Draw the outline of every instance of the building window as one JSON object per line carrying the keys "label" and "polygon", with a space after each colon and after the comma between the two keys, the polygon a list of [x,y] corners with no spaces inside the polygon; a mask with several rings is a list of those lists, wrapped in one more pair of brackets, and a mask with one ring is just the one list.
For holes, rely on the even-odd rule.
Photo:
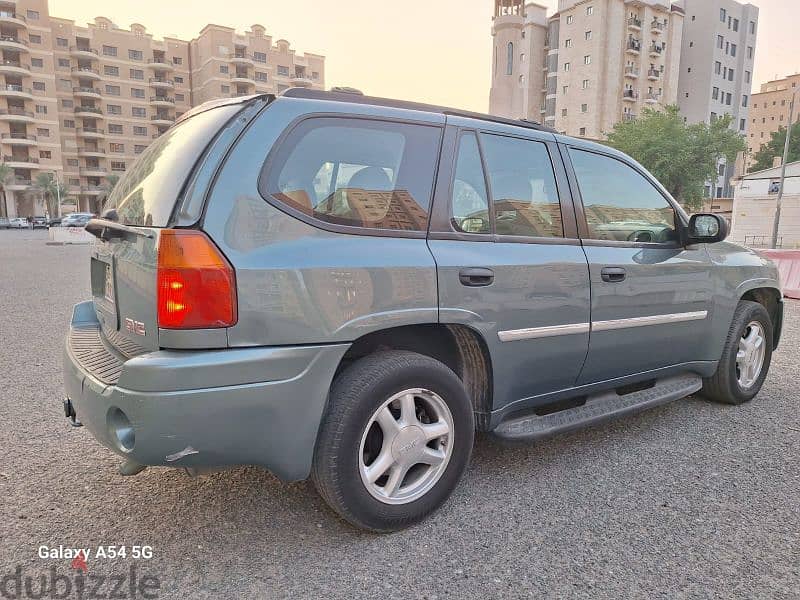
{"label": "building window", "polygon": [[751,83],[751,72],[749,71],[745,71],[745,82],[747,83]]}
{"label": "building window", "polygon": [[145,93],[144,89],[140,88],[131,88],[131,96],[135,98],[143,98],[145,97]]}
{"label": "building window", "polygon": [[588,111],[588,104],[585,104],[585,103],[581,105],[581,112],[583,113],[587,113]]}
{"label": "building window", "polygon": [[104,73],[105,75],[118,77],[119,75],[119,68],[115,66],[105,65],[104,68]]}
{"label": "building window", "polygon": [[586,79],[582,81],[582,89],[588,89],[590,84],[589,80],[587,79]]}
{"label": "building window", "polygon": [[748,95],[743,95],[742,98],[742,107],[747,107],[748,105]]}
{"label": "building window", "polygon": [[718,61],[716,61],[715,64],[715,74],[719,75],[722,71],[722,63]]}
{"label": "building window", "polygon": [[725,9],[721,7],[720,12],[720,20],[723,24],[724,23],[727,21],[727,13]]}
{"label": "building window", "polygon": [[719,49],[723,49],[724,45],[724,36],[720,35],[719,35],[717,37],[717,48]]}
{"label": "building window", "polygon": [[[277,68],[277,74],[281,76],[289,76],[289,67],[279,65]],[[510,61],[513,61],[513,44],[509,43],[511,53],[510,56]],[[511,71],[508,71],[507,74],[511,75]]]}
{"label": "building window", "polygon": [[755,34],[756,27],[756,23],[752,21],[749,24],[750,35],[751,34]]}
{"label": "building window", "polygon": [[726,105],[731,106],[732,104],[732,94],[730,93],[726,93]]}
{"label": "building window", "polygon": [[[507,43],[507,62],[506,75],[512,75],[513,71],[513,67],[514,47],[512,42]],[[281,67],[278,68],[278,73],[282,75],[281,71]],[[288,76],[288,68],[286,73]]]}
{"label": "building window", "polygon": [[747,58],[749,59],[753,59],[754,54],[754,50],[752,46],[748,46],[747,49]]}
{"label": "building window", "polygon": [[563,117],[567,117],[568,113],[568,109],[564,108],[563,108],[561,112],[561,116]]}
{"label": "building window", "polygon": [[124,153],[124,144],[118,143],[110,143],[109,146],[109,151],[112,153]]}
{"label": "building window", "polygon": [[43,67],[43,59],[39,58],[32,58],[31,61],[31,65],[32,67],[41,68]]}
{"label": "building window", "polygon": [[720,89],[717,87],[713,87],[712,90],[712,98],[713,100],[717,100],[719,99],[719,95]]}
{"label": "building window", "polygon": [[184,94],[182,93],[176,93],[175,96],[175,100],[178,102],[183,102],[185,98]]}
{"label": "building window", "polygon": [[566,24],[568,25],[572,24],[574,19],[573,15],[568,15],[566,18]]}
{"label": "building window", "polygon": [[69,43],[68,39],[64,38],[57,37],[56,39],[56,43],[57,47],[68,47]]}
{"label": "building window", "polygon": [[147,128],[142,126],[134,126],[133,129],[133,134],[136,136],[146,136],[147,134]]}
{"label": "building window", "polygon": [[38,20],[39,18],[39,12],[34,10],[27,10],[27,19],[32,20]]}
{"label": "building window", "polygon": [[224,85],[224,84],[220,86],[221,93],[226,94],[230,93],[230,86],[228,85]]}
{"label": "building window", "polygon": [[114,96],[119,96],[120,94],[120,86],[112,85],[107,85],[106,84],[105,89],[106,94]]}
{"label": "building window", "polygon": [[48,159],[48,160],[52,158],[52,154],[50,150],[46,151],[39,151],[39,158],[42,159]]}
{"label": "building window", "polygon": [[585,32],[585,40],[588,41],[592,39],[592,31],[590,30]]}
{"label": "building window", "polygon": [[46,105],[41,105],[37,104],[36,106],[35,104],[35,112],[38,114],[47,114],[48,110]]}
{"label": "building window", "polygon": [[585,137],[586,135],[586,129],[585,127],[581,127],[579,130],[579,136],[581,137]]}
{"label": "building window", "polygon": [[109,134],[120,135],[124,134],[123,133],[123,126],[120,124],[109,124],[108,126],[108,130]]}
{"label": "building window", "polygon": [[182,57],[173,56],[172,59],[173,64],[176,65],[181,65],[182,63]]}
{"label": "building window", "polygon": [[253,58],[255,62],[266,63],[267,61],[267,57],[266,53],[260,52],[253,52]]}
{"label": "building window", "polygon": [[37,136],[42,137],[49,138],[50,134],[50,130],[47,128],[37,128]]}
{"label": "building window", "polygon": [[110,163],[111,167],[111,171],[120,172],[125,171],[125,162],[117,161],[111,161]]}
{"label": "building window", "polygon": [[57,60],[58,67],[63,68],[67,68],[67,70],[70,66],[70,60],[65,58],[58,58],[58,62]]}
{"label": "building window", "polygon": [[565,62],[564,65],[564,71],[569,73],[571,65],[569,62]]}
{"label": "building window", "polygon": [[145,147],[147,146],[138,144],[134,146],[134,153],[136,154],[140,154],[147,148]]}
{"label": "building window", "polygon": [[256,71],[255,74],[255,79],[256,81],[265,82],[267,81],[267,73],[265,72]]}
{"label": "building window", "polygon": [[34,81],[32,84],[32,89],[36,91],[45,91],[46,87],[45,82],[38,81]]}
{"label": "building window", "polygon": [[737,45],[732,43],[730,46],[730,55],[735,58],[737,50]]}
{"label": "building window", "polygon": [[73,108],[74,104],[73,100],[69,99],[62,99],[62,107],[65,108]]}
{"label": "building window", "polygon": [[42,40],[40,35],[36,34],[29,34],[29,39],[30,43],[35,44],[41,44]]}
{"label": "building window", "polygon": [[131,113],[133,117],[141,118],[145,118],[147,116],[145,107],[139,107],[135,106],[131,108]]}
{"label": "building window", "polygon": [[717,117],[717,113],[713,112],[711,112],[710,115],[710,121],[712,122],[716,121]]}
{"label": "building window", "polygon": [[739,28],[739,20],[735,18],[733,20],[733,25],[732,27],[734,32],[738,32]]}
{"label": "building window", "polygon": [[589,16],[593,15],[593,5],[592,7],[591,5],[586,7],[586,15]]}
{"label": "building window", "polygon": [[229,67],[226,65],[220,65],[219,68],[219,72],[224,74],[228,74],[229,72]]}
{"label": "building window", "polygon": [[740,119],[740,122],[739,127],[740,131],[744,131],[746,127],[746,120],[744,119]]}
{"label": "building window", "polygon": [[728,71],[728,79],[729,81],[733,81],[734,79],[734,75],[735,71],[733,68],[729,68]]}
{"label": "building window", "polygon": [[570,39],[566,39],[565,42],[565,48],[571,48],[572,46],[572,40]]}
{"label": "building window", "polygon": [[320,73],[316,71],[312,71],[312,80],[319,80],[320,76]]}
{"label": "building window", "polygon": [[113,46],[105,45],[102,46],[102,51],[103,55],[108,56],[116,57],[118,54],[118,48]]}
{"label": "building window", "polygon": [[568,85],[564,85],[562,88],[563,95],[567,95],[568,93],[569,87]]}
{"label": "building window", "polygon": [[130,69],[129,72],[130,78],[136,80],[143,80],[144,78],[144,71],[140,69]]}
{"label": "building window", "polygon": [[586,65],[590,65],[591,63],[591,55],[587,55],[585,56],[584,57],[584,64]]}
{"label": "building window", "polygon": [[174,82],[182,84],[184,82],[183,77],[177,76],[174,77]]}
{"label": "building window", "polygon": [[63,126],[66,128],[70,128],[70,129],[75,127],[75,121],[70,119],[66,119],[65,121],[64,119]]}
{"label": "building window", "polygon": [[134,60],[140,61],[143,60],[143,52],[140,50],[129,49],[128,51],[128,55],[129,59]]}
{"label": "building window", "polygon": [[109,104],[108,103],[106,107],[108,113],[114,115],[120,115],[122,114],[121,105]]}

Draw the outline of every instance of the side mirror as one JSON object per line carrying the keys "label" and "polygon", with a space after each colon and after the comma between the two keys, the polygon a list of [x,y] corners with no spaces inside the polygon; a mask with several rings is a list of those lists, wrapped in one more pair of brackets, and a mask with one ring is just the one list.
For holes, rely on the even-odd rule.
{"label": "side mirror", "polygon": [[689,223],[687,234],[689,243],[714,243],[723,241],[728,236],[728,226],[726,220],[719,215],[699,213],[691,216]]}

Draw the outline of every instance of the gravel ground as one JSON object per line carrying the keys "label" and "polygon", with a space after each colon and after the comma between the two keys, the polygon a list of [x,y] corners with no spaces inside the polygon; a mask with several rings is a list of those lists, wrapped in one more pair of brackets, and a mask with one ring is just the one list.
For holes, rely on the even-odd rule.
{"label": "gravel ground", "polygon": [[506,448],[485,437],[478,439],[470,468],[452,499],[427,522],[406,532],[378,536],[359,532],[334,517],[308,483],[285,485],[259,468],[241,468],[193,479],[182,472],[152,467],[136,477],[122,478],[115,472],[120,459],[96,443],[86,430],[71,428],[61,414],[61,347],[72,304],[88,297],[88,248],[45,246],[46,232],[0,231],[0,377],[4,426],[0,431],[0,577],[21,566],[25,574],[39,574],[54,566],[59,573],[71,574],[69,561],[37,558],[39,545],[93,547],[99,544],[151,545],[155,551],[151,560],[89,560],[90,574],[127,574],[130,566],[160,579],[160,597],[270,598],[275,597],[355,598],[363,596],[449,598],[453,597],[710,598],[800,598],[800,422],[794,378],[798,365],[800,303],[788,301],[784,338],[765,387],[757,399],[744,407],[719,406],[693,397],[628,419],[531,446]]}

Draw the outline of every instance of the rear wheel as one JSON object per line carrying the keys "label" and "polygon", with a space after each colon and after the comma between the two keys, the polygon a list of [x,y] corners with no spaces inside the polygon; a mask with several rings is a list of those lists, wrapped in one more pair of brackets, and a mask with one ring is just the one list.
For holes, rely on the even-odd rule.
{"label": "rear wheel", "polygon": [[773,343],[773,333],[772,324],[769,314],[761,304],[750,301],[741,301],[736,309],[717,371],[712,377],[704,380],[702,394],[710,399],[720,402],[737,405],[749,401],[760,391],[770,366]]}
{"label": "rear wheel", "polygon": [[317,489],[329,505],[345,519],[356,526],[376,531],[390,531],[404,528],[419,522],[440,506],[449,496],[459,481],[471,454],[474,435],[473,413],[469,400],[459,379],[447,366],[431,358],[405,351],[388,351],[374,354],[356,361],[337,378],[331,390],[329,405],[318,436],[312,476]]}

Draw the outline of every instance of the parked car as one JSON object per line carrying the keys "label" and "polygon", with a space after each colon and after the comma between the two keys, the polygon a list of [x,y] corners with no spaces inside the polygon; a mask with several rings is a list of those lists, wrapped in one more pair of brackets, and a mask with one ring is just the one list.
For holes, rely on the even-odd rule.
{"label": "parked car", "polygon": [[43,216],[36,216],[33,220],[33,229],[42,228],[46,229],[48,226],[48,219]]}
{"label": "parked car", "polygon": [[8,229],[10,226],[10,220],[6,217],[0,217],[0,229]]}
{"label": "parked car", "polygon": [[61,225],[63,227],[85,227],[94,215],[91,213],[73,213],[62,218]]}
{"label": "parked car", "polygon": [[62,217],[54,217],[50,219],[49,218],[48,223],[47,222],[48,227],[60,227],[62,222]]}
{"label": "parked car", "polygon": [[26,218],[21,217],[11,218],[9,223],[9,227],[17,229],[30,228],[30,224]]}
{"label": "parked car", "polygon": [[131,475],[152,464],[197,469],[244,464],[262,465],[287,482],[311,477],[326,502],[351,524],[374,531],[398,530],[422,520],[449,498],[469,460],[476,430],[510,441],[536,440],[696,394],[733,405],[749,401],[760,391],[781,333],[783,304],[776,266],[745,247],[725,242],[727,224],[718,214],[687,215],[652,175],[626,155],[602,145],[568,137],[532,123],[356,94],[291,89],[281,95],[215,102],[191,110],[141,155],[148,169],[130,168],[111,194],[105,215],[86,226],[98,238],[90,259],[92,299],[75,306],[65,350],[65,414],[126,460],[120,470]]}

